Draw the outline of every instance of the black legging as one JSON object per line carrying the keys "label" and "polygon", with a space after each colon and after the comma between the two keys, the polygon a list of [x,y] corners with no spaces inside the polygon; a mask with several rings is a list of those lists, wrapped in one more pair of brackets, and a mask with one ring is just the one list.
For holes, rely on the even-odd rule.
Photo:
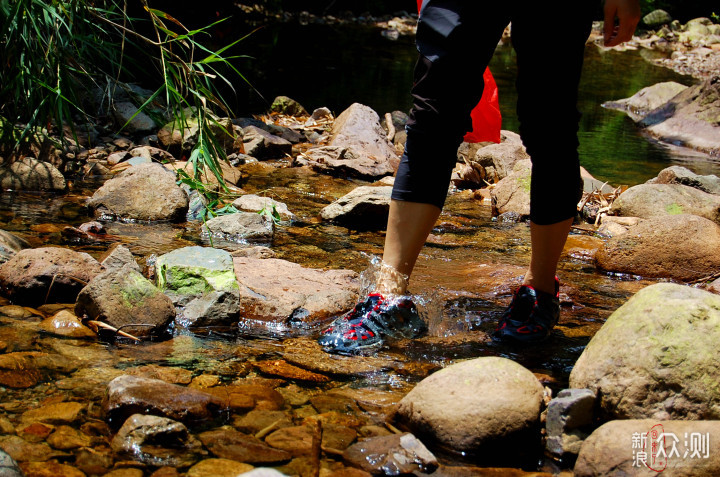
{"label": "black legging", "polygon": [[[483,88],[482,76],[507,25],[511,22],[513,46],[517,52],[518,74],[516,85],[518,93],[517,111],[520,122],[520,134],[533,163],[531,181],[531,220],[537,224],[553,224],[573,217],[583,189],[579,169],[577,130],[580,116],[576,104],[585,43],[590,31],[595,2],[582,0],[553,2],[507,0],[490,2],[478,0],[425,0],[421,12],[416,39],[420,57],[416,65],[412,94],[414,101],[407,128],[407,144],[396,176],[392,199],[432,204],[443,208],[458,147],[465,133],[471,129],[470,113],[481,97]],[[548,11],[550,5],[562,5],[564,11]]]}

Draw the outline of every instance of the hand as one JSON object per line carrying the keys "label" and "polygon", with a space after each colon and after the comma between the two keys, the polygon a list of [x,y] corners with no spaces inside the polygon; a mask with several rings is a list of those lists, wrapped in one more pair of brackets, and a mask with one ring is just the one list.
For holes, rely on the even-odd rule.
{"label": "hand", "polygon": [[[604,43],[606,47],[610,47],[618,45],[626,41],[631,40],[636,27],[639,22],[641,15],[639,0],[606,0],[604,7]],[[615,18],[619,23],[616,27],[615,23]]]}

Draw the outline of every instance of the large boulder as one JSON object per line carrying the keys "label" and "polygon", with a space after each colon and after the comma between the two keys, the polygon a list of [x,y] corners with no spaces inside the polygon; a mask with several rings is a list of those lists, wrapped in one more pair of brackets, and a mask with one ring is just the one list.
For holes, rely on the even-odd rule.
{"label": "large boulder", "polygon": [[513,171],[497,183],[497,184],[491,191],[494,212],[498,215],[508,213],[516,214],[520,218],[525,218],[530,216],[530,194],[531,172],[531,164],[530,160],[524,160],[515,164]]}
{"label": "large boulder", "polygon": [[[602,477],[644,475],[669,475],[681,477],[720,475],[720,440],[716,438],[720,431],[720,421],[661,421],[646,419],[609,421],[596,430],[592,434],[584,443],[574,469],[574,476],[579,477]],[[653,453],[653,444],[657,450]]]}
{"label": "large boulder", "polygon": [[292,142],[272,134],[260,128],[251,125],[243,128],[243,140],[245,153],[259,159],[275,159],[288,157],[292,152]]}
{"label": "large boulder", "polygon": [[516,163],[530,158],[521,142],[511,140],[507,140],[497,144],[493,144],[480,148],[471,160],[484,168],[486,174],[483,178],[491,182],[496,183],[503,179],[513,172]]}
{"label": "large boulder", "polygon": [[650,180],[648,183],[661,184],[679,184],[695,188],[711,194],[720,195],[720,177],[713,175],[699,175],[684,167],[680,166],[671,166],[661,171],[656,178]]}
{"label": "large boulder", "polygon": [[309,149],[303,157],[298,158],[297,162],[301,165],[309,165],[321,172],[364,178],[376,178],[393,174],[399,164],[399,158],[392,143],[387,139],[386,134],[381,125],[378,114],[367,106],[355,103],[343,112],[336,120],[331,131],[331,136],[328,146]]}
{"label": "large boulder", "polygon": [[126,265],[118,270],[110,270],[95,277],[78,295],[74,313],[79,317],[85,316],[93,320],[101,321],[135,336],[155,335],[163,331],[176,315],[172,301],[130,265]]}
{"label": "large boulder", "polygon": [[603,107],[625,111],[633,120],[637,121],[643,118],[651,111],[665,104],[681,92],[687,89],[687,86],[674,82],[662,82],[642,89],[631,97],[604,103]]}
{"label": "large boulder", "polygon": [[603,270],[633,274],[646,277],[670,278],[687,281],[708,277],[720,271],[720,226],[702,217],[682,214],[663,217],[651,217],[629,228],[627,232],[609,239],[595,255],[596,265]]}
{"label": "large boulder", "polygon": [[322,209],[321,215],[323,219],[351,226],[357,226],[375,228],[385,228],[389,212],[392,189],[390,186],[360,186]]}
{"label": "large boulder", "polygon": [[234,257],[235,272],[240,288],[240,326],[252,329],[253,324],[272,325],[280,332],[284,326],[287,330],[294,325],[311,324],[344,312],[353,307],[357,299],[359,291],[358,274],[349,270],[323,270],[306,268],[294,263],[278,259],[260,259],[245,257]]}
{"label": "large boulder", "polygon": [[496,452],[510,447],[516,449],[530,443],[539,421],[544,389],[533,373],[513,361],[498,357],[483,357],[452,365],[429,376],[422,381],[400,401],[397,414],[398,421],[429,444],[435,444],[447,450],[489,456]]}
{"label": "large boulder", "polygon": [[157,258],[156,267],[158,286],[177,304],[185,306],[180,311],[176,321],[186,326],[200,326],[230,324],[237,321],[238,311],[239,289],[236,281],[232,256],[227,251],[213,248],[194,246],[177,249]]}
{"label": "large boulder", "polygon": [[95,211],[96,215],[100,215],[120,219],[148,221],[180,221],[185,219],[189,204],[187,195],[176,183],[176,175],[158,163],[136,165],[127,169],[114,178],[106,182],[89,200],[87,205]]}
{"label": "large boulder", "polygon": [[663,105],[653,110],[640,121],[640,125],[651,135],[676,144],[681,143],[689,147],[713,154],[720,154],[720,77],[715,76],[699,84],[688,88],[677,95]]}
{"label": "large boulder", "polygon": [[70,303],[74,302],[80,291],[88,282],[102,271],[102,267],[90,254],[57,247],[45,247],[34,249],[26,249],[19,252],[4,264],[0,265],[0,286],[6,295],[16,304],[36,307],[46,303]]}
{"label": "large boulder", "polygon": [[720,334],[720,296],[696,288],[668,283],[659,283],[642,289],[611,315],[591,340],[576,363],[570,375],[570,386],[574,388],[588,388],[596,393],[600,408],[605,417],[612,419],[652,418],[657,419],[720,419],[720,389],[717,385],[720,375],[716,362],[716,350]]}
{"label": "large boulder", "polygon": [[25,157],[10,164],[4,163],[0,164],[0,186],[3,190],[7,189],[33,191],[64,191],[67,186],[65,179],[61,172],[49,162],[43,162],[31,157]]}
{"label": "large boulder", "polygon": [[681,214],[690,214],[703,217],[720,224],[720,196],[707,193],[689,186],[678,184],[641,184],[632,187],[623,192],[613,203],[610,209],[612,215],[646,218],[661,216],[669,216]]}

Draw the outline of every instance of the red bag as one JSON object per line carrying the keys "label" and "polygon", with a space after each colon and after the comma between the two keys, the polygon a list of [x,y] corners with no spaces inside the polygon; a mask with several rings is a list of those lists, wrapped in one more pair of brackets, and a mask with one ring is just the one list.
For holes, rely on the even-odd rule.
{"label": "red bag", "polygon": [[[464,142],[490,142],[501,143],[500,133],[502,120],[499,106],[497,85],[489,69],[487,67],[483,74],[484,88],[482,96],[479,102],[471,112],[472,126],[472,130],[464,136]],[[417,0],[418,12],[420,12],[423,0]]]}

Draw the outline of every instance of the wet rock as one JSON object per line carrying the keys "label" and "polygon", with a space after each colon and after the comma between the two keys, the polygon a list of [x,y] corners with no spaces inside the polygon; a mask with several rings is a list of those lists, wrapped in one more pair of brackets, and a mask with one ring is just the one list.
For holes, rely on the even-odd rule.
{"label": "wet rock", "polygon": [[543,392],[543,387],[531,372],[514,362],[504,358],[494,357],[483,357],[452,365],[433,374],[422,381],[399,402],[397,419],[417,435],[422,436],[453,452],[481,453],[487,455],[511,447],[516,450],[518,443],[526,444],[533,439],[533,431],[539,421]]}
{"label": "wet rock", "polygon": [[4,190],[11,189],[15,190],[38,191],[64,191],[67,187],[65,179],[61,172],[49,162],[43,162],[31,157],[25,157],[10,164],[4,163],[0,163],[0,187]]}
{"label": "wet rock", "polygon": [[43,406],[39,408],[30,410],[22,414],[21,421],[28,422],[41,422],[54,425],[69,424],[77,421],[81,412],[85,409],[85,405],[78,402],[60,402]]}
{"label": "wet rock", "polygon": [[344,196],[322,209],[321,215],[323,219],[347,225],[377,228],[382,228],[386,226],[389,210],[392,187],[388,186],[360,186]]}
{"label": "wet rock", "polygon": [[0,266],[0,286],[4,289],[5,293],[14,303],[29,306],[37,306],[47,303],[66,303],[74,301],[82,288],[94,277],[102,271],[100,264],[88,254],[58,247],[44,247],[42,248],[22,250],[5,263]]}
{"label": "wet rock", "polygon": [[229,459],[252,464],[276,464],[290,460],[292,456],[291,454],[282,450],[272,448],[255,437],[249,436],[233,430],[221,429],[202,433],[198,436],[206,448],[214,455],[221,458]]}
{"label": "wet rock", "polygon": [[5,262],[18,252],[22,250],[30,247],[29,243],[25,240],[12,233],[0,230],[0,264]]}
{"label": "wet rock", "polygon": [[278,96],[274,99],[270,108],[271,112],[291,116],[307,116],[308,114],[305,108],[298,102],[286,96]]}
{"label": "wet rock", "polygon": [[82,447],[86,447],[92,445],[92,438],[86,434],[66,425],[61,425],[47,438],[47,443],[55,449],[66,450],[76,449]]}
{"label": "wet rock", "polygon": [[388,436],[371,438],[355,444],[346,449],[343,455],[343,459],[350,464],[375,475],[388,475],[409,474],[419,471],[426,471],[431,472],[437,468],[438,462],[432,453],[416,438],[411,434],[406,433]]}
{"label": "wet rock", "polygon": [[202,227],[202,234],[209,235],[231,241],[243,243],[250,242],[270,242],[274,234],[274,223],[264,215],[248,212],[240,212],[236,213],[218,216],[204,223]]}
{"label": "wet rock", "polygon": [[253,326],[252,319],[265,323],[276,323],[290,327],[302,324],[311,324],[343,312],[354,305],[359,289],[356,272],[346,270],[325,270],[306,268],[294,263],[278,259],[258,259],[239,257],[234,257],[235,271],[240,288],[240,304],[241,326]]}
{"label": "wet rock", "polygon": [[251,411],[241,418],[236,419],[232,424],[236,429],[244,433],[254,435],[263,430],[274,430],[287,427],[291,427],[293,424],[289,416],[284,411],[272,410],[260,410],[256,409]]}
{"label": "wet rock", "polygon": [[54,354],[30,351],[32,352],[17,352],[4,354],[0,355],[0,384],[12,388],[29,388],[44,380],[51,378],[57,373],[67,374],[72,372],[77,368],[77,364],[62,356]]}
{"label": "wet rock", "polygon": [[192,379],[192,371],[183,368],[154,365],[146,365],[133,368],[126,369],[126,373],[130,375],[153,379],[158,379],[171,384],[189,384]]}
{"label": "wet rock", "polygon": [[316,341],[305,338],[294,338],[283,341],[284,347],[283,358],[290,363],[315,372],[337,376],[354,376],[364,374],[383,373],[397,366],[397,362],[393,360],[374,356],[366,356],[361,359],[337,355],[332,355],[323,351]]}
{"label": "wet rock", "polygon": [[657,177],[647,182],[658,184],[680,184],[698,189],[711,194],[720,195],[720,178],[715,175],[699,175],[684,167],[680,166],[671,166],[661,171]]}
{"label": "wet rock", "polygon": [[294,366],[282,360],[270,360],[266,361],[259,361],[254,364],[262,373],[287,379],[319,383],[329,382],[330,378],[322,374],[312,372],[296,366]]}
{"label": "wet rock", "polygon": [[720,256],[716,253],[720,248],[720,226],[702,217],[684,214],[664,217],[652,217],[631,228],[624,234],[611,238],[595,255],[597,266],[601,269],[616,272],[629,273],[645,277],[666,277],[681,280],[693,280],[711,276],[720,269]]}
{"label": "wet rock", "polygon": [[589,428],[593,423],[593,410],[595,403],[595,394],[587,389],[567,389],[561,391],[548,405],[546,423],[547,437],[546,448],[555,456],[562,457],[566,454],[578,454],[583,441],[589,434]]}
{"label": "wet rock", "polygon": [[610,213],[614,215],[648,218],[658,216],[669,216],[681,214],[690,214],[700,216],[716,222],[720,224],[720,196],[707,193],[689,186],[674,184],[641,184],[629,188],[616,199],[611,206]]}
{"label": "wet rock", "polygon": [[578,360],[570,375],[570,386],[574,388],[587,388],[598,394],[600,408],[605,416],[616,419],[651,418],[701,419],[717,419],[720,414],[720,392],[716,385],[718,371],[713,358],[720,328],[720,296],[691,287],[667,283],[660,283],[644,288],[611,315],[589,343]]}
{"label": "wet rock", "polygon": [[65,453],[51,449],[46,443],[30,443],[18,436],[12,435],[10,436],[0,436],[0,449],[7,454],[13,459],[18,462],[44,462],[55,457],[67,455]]}
{"label": "wet rock", "polygon": [[393,174],[399,164],[399,159],[393,145],[387,140],[385,132],[382,128],[378,115],[370,107],[355,103],[342,113],[336,120],[333,126],[328,147],[310,148],[303,158],[298,158],[298,165],[308,165],[321,172],[364,178],[376,178]]}
{"label": "wet rock", "polygon": [[140,273],[141,269],[129,249],[121,244],[113,244],[104,255],[101,259],[101,264],[105,269],[106,271],[113,270],[118,270],[127,264]]}
{"label": "wet rock", "polygon": [[24,477],[22,471],[19,467],[16,461],[6,453],[0,450],[0,475],[3,477]]}
{"label": "wet rock", "polygon": [[136,468],[121,468],[110,471],[102,477],[143,477],[144,475],[143,470]]}
{"label": "wet rock", "polygon": [[252,246],[233,251],[231,254],[234,257],[243,257],[259,259],[274,258],[276,257],[276,253],[268,247],[262,246]]}
{"label": "wet rock", "polygon": [[484,170],[481,173],[479,168],[470,164],[458,163],[452,172],[451,179],[452,184],[459,189],[477,189],[483,186]]}
{"label": "wet rock", "polygon": [[626,112],[633,120],[637,121],[643,118],[651,111],[663,105],[681,92],[687,89],[687,86],[674,82],[662,82],[642,89],[637,93],[631,97],[614,101],[607,102],[603,104],[604,107],[612,109],[618,109]]}
{"label": "wet rock", "polygon": [[720,81],[714,76],[697,85],[689,87],[658,108],[654,109],[641,120],[639,124],[651,135],[675,144],[681,143],[686,146],[713,154],[720,153]]}
{"label": "wet rock", "polygon": [[54,315],[42,321],[39,326],[42,330],[55,335],[71,338],[85,338],[94,339],[97,335],[91,330],[84,325],[82,323],[75,314],[68,310],[62,310]]}
{"label": "wet rock", "polygon": [[253,385],[244,384],[238,385],[219,386],[207,389],[206,392],[211,394],[221,399],[225,402],[225,406],[230,408],[233,412],[245,412],[252,409],[276,411],[282,409],[284,404],[284,399],[278,392],[271,388],[259,385]]}
{"label": "wet rock", "polygon": [[249,464],[238,462],[233,460],[216,458],[205,459],[192,466],[187,472],[187,477],[236,477],[239,475],[253,470],[253,466]]}
{"label": "wet rock", "polygon": [[168,465],[178,467],[189,466],[197,460],[200,450],[200,442],[190,435],[185,425],[171,419],[149,415],[134,414],[125,421],[111,442],[111,447],[117,454],[151,465]]}
{"label": "wet rock", "polygon": [[357,432],[349,427],[333,424],[325,424],[322,429],[322,447],[328,449],[343,451],[355,441],[357,437]]}
{"label": "wet rock", "polygon": [[240,210],[252,212],[258,212],[265,211],[269,213],[277,212],[282,220],[295,220],[295,215],[289,211],[287,205],[284,203],[275,201],[271,198],[252,194],[246,194],[233,201],[232,205]]}
{"label": "wet rock", "polygon": [[529,160],[530,158],[521,142],[519,143],[512,140],[507,140],[498,144],[492,144],[479,148],[475,154],[470,160],[481,167],[484,171],[481,178],[496,183],[503,179],[513,172],[516,163],[520,161]]}
{"label": "wet rock", "polygon": [[247,154],[258,159],[280,159],[290,156],[292,152],[292,143],[287,140],[254,126],[248,126],[243,129],[243,135],[244,149]]}
{"label": "wet rock", "polygon": [[16,430],[16,434],[28,442],[33,443],[43,442],[53,431],[54,427],[48,424],[34,422],[29,424],[25,423],[21,423]]}
{"label": "wet rock", "polygon": [[96,474],[102,475],[108,472],[113,464],[112,450],[104,446],[97,446],[95,447],[82,448],[74,452],[75,456],[75,466],[87,474],[91,475]]}
{"label": "wet rock", "polygon": [[[591,436],[584,442],[574,469],[574,475],[578,477],[605,477],[623,475],[655,475],[659,473],[681,477],[719,475],[720,471],[720,442],[712,437],[720,433],[720,421],[677,421],[648,419],[646,420],[617,420],[606,423],[593,432]],[[659,441],[648,434],[652,430],[658,431],[658,436],[665,433],[660,444],[667,459],[660,454],[653,463],[652,452],[652,443]],[[646,461],[649,468],[638,460],[639,454],[646,451]],[[698,438],[691,444],[692,434]],[[710,436],[704,443],[698,440]],[[646,436],[643,444],[641,435]]]}
{"label": "wet rock", "polygon": [[87,477],[83,472],[72,466],[55,462],[23,462],[20,465],[25,477],[54,477],[58,476],[69,477]]}
{"label": "wet rock", "polygon": [[148,221],[179,221],[184,220],[188,209],[188,198],[184,191],[176,184],[176,175],[159,164],[153,163],[134,166],[122,172],[99,188],[88,201],[87,205],[94,210],[96,215],[102,215],[120,219]]}
{"label": "wet rock", "polygon": [[222,400],[208,393],[158,380],[125,375],[114,379],[108,384],[106,396],[102,404],[102,408],[108,422],[113,426],[118,426],[133,414],[144,413],[165,417],[190,424],[207,421],[218,417],[224,412],[225,404]]}
{"label": "wet rock", "polygon": [[239,307],[239,294],[237,290],[229,291],[214,291],[206,293],[199,297],[194,299],[183,308],[178,314],[176,322],[182,326],[187,327],[203,327],[212,326],[229,325],[237,323],[239,315],[238,311]]}
{"label": "wet rock", "polygon": [[294,457],[306,455],[310,455],[313,449],[313,443],[314,429],[309,426],[295,426],[291,427],[286,427],[273,432],[265,438],[265,442],[272,447],[289,452]]}
{"label": "wet rock", "polygon": [[514,166],[513,171],[497,183],[496,187],[492,189],[491,194],[493,206],[493,215],[499,215],[509,213],[513,213],[517,215],[520,220],[529,217],[530,211],[530,196],[531,164],[529,160],[524,160],[519,162]]}
{"label": "wet rock", "polygon": [[129,264],[117,271],[109,271],[95,277],[78,295],[75,311],[76,316],[86,316],[91,319],[104,322],[116,328],[139,337],[161,334],[175,316],[175,309],[170,299],[162,293],[148,280]]}

